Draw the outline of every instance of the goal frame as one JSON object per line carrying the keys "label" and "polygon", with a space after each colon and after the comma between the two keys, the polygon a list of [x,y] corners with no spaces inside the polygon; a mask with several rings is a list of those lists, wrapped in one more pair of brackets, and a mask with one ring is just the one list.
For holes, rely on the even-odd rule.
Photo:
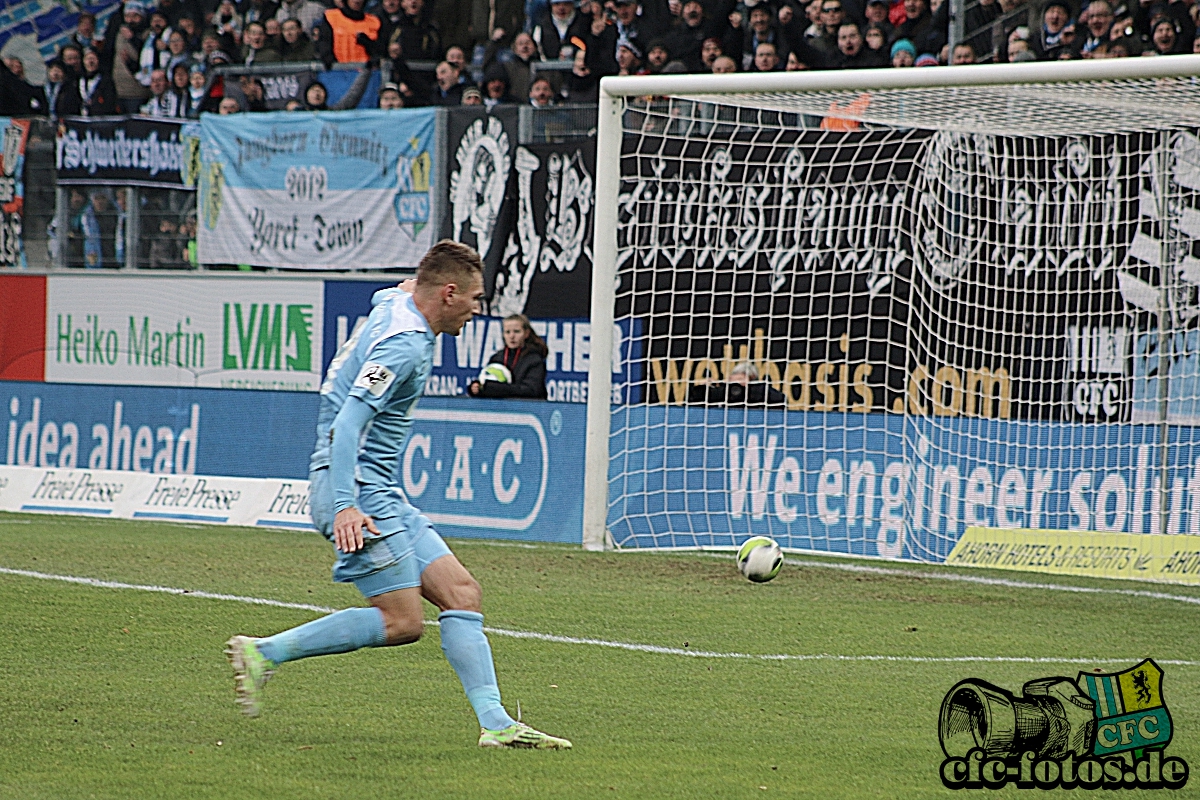
{"label": "goal frame", "polygon": [[597,170],[591,301],[591,334],[589,366],[582,545],[585,550],[604,550],[612,543],[607,529],[612,378],[611,374],[617,250],[618,201],[622,142],[622,102],[626,97],[665,96],[677,97],[796,92],[847,91],[1010,85],[1028,85],[1187,77],[1200,77],[1200,54],[1134,58],[1001,64],[948,66],[932,69],[882,69],[786,72],[769,74],[745,73],[722,75],[677,75],[604,77],[600,83],[596,158]]}

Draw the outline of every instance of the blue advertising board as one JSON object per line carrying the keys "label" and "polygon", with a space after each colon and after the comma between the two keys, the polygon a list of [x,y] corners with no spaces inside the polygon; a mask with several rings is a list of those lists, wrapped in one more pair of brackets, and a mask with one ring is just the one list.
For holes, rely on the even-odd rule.
{"label": "blue advertising board", "polygon": [[1071,529],[1154,534],[1161,530],[1160,493],[1164,471],[1168,487],[1166,533],[1200,533],[1200,435],[1194,427],[1171,427],[1166,470],[1161,469],[1158,426],[1131,424],[1098,425],[896,415],[771,411],[693,407],[641,406],[614,410],[610,468],[609,527],[617,545],[643,547],[731,546],[754,534],[770,535],[786,548],[942,562],[967,527]]}
{"label": "blue advertising board", "polygon": [[4,403],[6,423],[0,427],[0,454],[7,465],[129,470],[169,474],[195,474],[240,477],[306,478],[314,441],[318,397],[316,393],[10,382],[0,382],[0,399]]}
{"label": "blue advertising board", "polygon": [[[0,382],[0,397],[7,412],[0,428],[0,455],[6,465],[67,469],[115,469],[164,474],[305,479],[314,442],[319,395],[312,393]],[[412,502],[433,520],[444,535],[563,542],[581,542],[585,407],[541,402],[425,398],[415,412],[416,420],[400,462],[399,483]]]}

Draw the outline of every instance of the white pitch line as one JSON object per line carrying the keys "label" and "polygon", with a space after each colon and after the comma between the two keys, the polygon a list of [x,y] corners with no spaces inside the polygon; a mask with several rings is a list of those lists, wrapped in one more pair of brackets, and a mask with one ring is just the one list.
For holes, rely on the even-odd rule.
{"label": "white pitch line", "polygon": [[[1000,656],[957,656],[945,657],[889,655],[793,654],[758,654],[697,650],[583,637],[574,637],[500,628],[486,627],[488,633],[504,637],[567,644],[596,646],[627,651],[695,658],[774,661],[900,662],[905,663],[996,663],[1107,664],[1137,662],[1139,658],[1079,658]],[[233,602],[323,613],[332,613],[337,610],[331,607],[156,585],[145,585],[0,567],[0,574],[63,582],[97,588],[122,589]],[[1200,666],[1200,661],[1163,659],[1156,659],[1157,663],[1178,666]],[[437,626],[437,621],[425,621],[427,625]]]}
{"label": "white pitch line", "polygon": [[[1200,596],[1182,595],[1146,590],[1075,586],[1071,585],[1026,581],[949,573],[938,573],[921,570],[900,569],[831,562],[785,558],[786,565],[851,572],[936,580],[1012,588],[1091,594],[1107,594],[1177,602],[1200,606]],[[733,559],[734,554],[706,552],[701,555],[712,558]]]}

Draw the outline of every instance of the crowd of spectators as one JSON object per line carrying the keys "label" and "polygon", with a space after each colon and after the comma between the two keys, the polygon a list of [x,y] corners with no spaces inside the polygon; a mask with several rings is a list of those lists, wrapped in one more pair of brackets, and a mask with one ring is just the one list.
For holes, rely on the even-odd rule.
{"label": "crowd of spectators", "polygon": [[[842,69],[1153,55],[1200,51],[1196,36],[1200,4],[1187,0],[976,0],[966,3],[964,42],[948,47],[949,0],[378,0],[126,0],[100,29],[93,14],[81,13],[77,31],[47,66],[43,85],[25,80],[29,65],[12,56],[0,62],[0,115],[80,115],[143,114],[157,117],[196,118],[202,112],[234,113],[267,110],[261,78],[242,76],[238,93],[215,90],[208,74],[215,66],[311,63],[360,65],[362,76],[336,104],[328,104],[328,89],[318,81],[287,107],[312,110],[350,107],[360,102],[370,71],[385,62],[390,80],[379,89],[380,108],[434,105],[528,103],[534,106],[595,102],[602,75]],[[410,61],[437,64],[431,73],[410,69]]]}

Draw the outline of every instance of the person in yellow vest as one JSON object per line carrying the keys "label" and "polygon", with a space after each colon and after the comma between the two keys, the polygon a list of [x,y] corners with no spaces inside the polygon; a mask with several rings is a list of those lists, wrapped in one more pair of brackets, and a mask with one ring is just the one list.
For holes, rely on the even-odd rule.
{"label": "person in yellow vest", "polygon": [[353,63],[374,62],[378,57],[379,31],[381,27],[380,18],[362,11],[366,0],[345,0],[343,7],[328,9],[318,28],[317,48],[319,57],[328,68],[334,63]]}

